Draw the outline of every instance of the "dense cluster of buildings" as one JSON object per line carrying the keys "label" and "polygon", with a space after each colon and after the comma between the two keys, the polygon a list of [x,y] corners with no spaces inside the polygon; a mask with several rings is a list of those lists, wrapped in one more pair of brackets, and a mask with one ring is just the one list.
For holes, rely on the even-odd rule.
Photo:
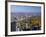
{"label": "dense cluster of buildings", "polygon": [[[16,17],[12,17],[11,22],[16,22],[15,27],[16,27],[16,31],[19,31],[21,29],[22,32],[23,30],[21,28],[21,23],[20,25],[21,22],[20,21],[24,22],[21,20],[24,20],[29,21],[27,19],[32,16],[14,16]],[[28,28],[28,23],[23,24],[25,25],[25,28]]]}

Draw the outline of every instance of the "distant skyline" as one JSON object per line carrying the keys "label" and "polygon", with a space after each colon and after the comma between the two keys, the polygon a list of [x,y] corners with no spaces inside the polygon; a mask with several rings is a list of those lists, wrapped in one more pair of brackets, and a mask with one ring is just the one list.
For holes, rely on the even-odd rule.
{"label": "distant skyline", "polygon": [[41,7],[39,6],[25,6],[15,5],[11,5],[11,11],[12,13],[21,12],[32,12],[35,13],[33,12],[37,13],[41,12]]}

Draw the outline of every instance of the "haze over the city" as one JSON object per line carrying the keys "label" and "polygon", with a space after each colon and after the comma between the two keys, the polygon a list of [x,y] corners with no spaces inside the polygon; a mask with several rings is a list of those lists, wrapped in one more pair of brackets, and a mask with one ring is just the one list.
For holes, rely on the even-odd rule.
{"label": "haze over the city", "polygon": [[41,11],[41,7],[39,6],[24,6],[16,5],[12,5],[11,8],[11,12],[14,13],[40,13]]}

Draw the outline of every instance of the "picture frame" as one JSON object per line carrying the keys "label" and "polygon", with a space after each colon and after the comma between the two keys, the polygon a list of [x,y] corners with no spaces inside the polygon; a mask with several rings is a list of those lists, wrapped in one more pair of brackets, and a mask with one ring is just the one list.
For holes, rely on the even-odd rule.
{"label": "picture frame", "polygon": [[[28,2],[26,1],[24,2],[24,1],[5,1],[5,36],[22,36],[22,35],[38,35],[39,34],[40,35],[40,34],[45,34],[45,3],[44,2]],[[40,15],[40,20],[39,21],[40,22],[40,26],[38,26],[36,25],[36,27],[34,25],[35,25],[35,23],[33,23],[33,24],[31,23],[32,24],[30,28],[27,29],[23,29],[23,28],[18,28],[19,26],[16,26],[17,24],[13,26],[14,23],[12,22],[13,20],[12,18],[14,18],[15,15],[15,20],[17,16],[19,16],[20,15],[20,18],[23,18],[23,17],[25,18],[26,16],[25,16],[27,14],[28,18],[31,17],[31,15],[34,15],[32,16],[33,19],[33,16],[35,16],[36,17],[37,16],[39,18]],[[18,12],[19,14],[15,13],[14,12]],[[23,26],[24,27],[25,25],[24,25],[25,23],[23,24],[24,26]],[[38,12],[38,13],[35,13],[35,12]],[[20,10],[21,12],[19,13]],[[22,11],[24,12],[22,13]],[[33,11],[32,13],[31,11]],[[22,15],[23,17],[21,17]],[[34,18],[35,20],[36,18]],[[22,27],[21,25],[20,27]],[[37,21],[34,21],[37,22]],[[29,8],[27,9],[27,8]],[[24,9],[26,9],[24,10]],[[30,10],[32,10],[30,11]],[[34,11],[36,11],[34,12]],[[31,18],[30,19],[31,20]],[[26,19],[24,21],[26,20]],[[40,21],[40,20],[42,20]],[[30,28],[32,28],[30,29]],[[29,10],[28,10],[29,9]],[[33,10],[34,10],[34,11]],[[13,13],[12,12],[13,12]],[[31,13],[30,12],[31,12]],[[34,12],[34,13],[33,12]],[[11,13],[11,14],[10,14]],[[19,18],[19,17],[18,17]],[[18,20],[18,19],[17,19]],[[19,19],[20,20],[20,19]],[[22,21],[21,21],[22,22]],[[28,22],[28,21],[27,21]],[[32,22],[32,21],[31,21]],[[18,23],[18,22],[17,22]],[[34,25],[33,24],[34,24]],[[39,25],[39,24],[38,24]],[[30,25],[29,25],[30,26]],[[32,25],[33,25],[33,26]],[[17,28],[16,27],[17,27]],[[17,28],[18,28],[18,29]],[[28,31],[29,30],[29,31]]]}

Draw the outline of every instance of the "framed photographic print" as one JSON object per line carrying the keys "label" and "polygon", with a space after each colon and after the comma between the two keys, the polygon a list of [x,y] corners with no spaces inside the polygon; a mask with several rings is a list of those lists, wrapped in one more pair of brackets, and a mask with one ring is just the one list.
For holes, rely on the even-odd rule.
{"label": "framed photographic print", "polygon": [[45,6],[44,2],[24,2],[20,1],[22,2],[18,1],[9,1],[11,2],[6,2],[6,6],[5,4],[6,9],[5,12],[6,10],[5,15],[5,35],[12,35],[10,36],[16,35],[14,36],[19,35],[33,35],[37,34],[35,35],[40,34],[45,34],[45,7],[43,6]]}

